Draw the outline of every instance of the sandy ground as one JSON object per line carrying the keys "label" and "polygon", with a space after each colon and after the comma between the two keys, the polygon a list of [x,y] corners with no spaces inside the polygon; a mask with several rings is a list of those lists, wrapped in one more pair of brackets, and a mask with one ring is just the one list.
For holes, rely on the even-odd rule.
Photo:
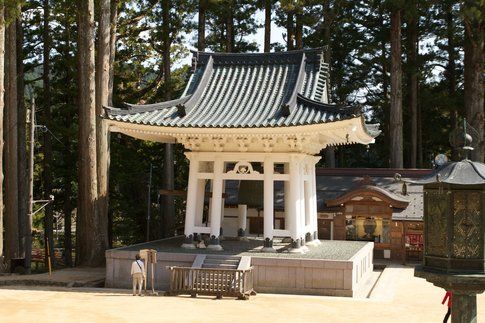
{"label": "sandy ground", "polygon": [[[220,300],[201,297],[194,299],[187,297],[134,297],[127,291],[100,289],[64,288],[6,287],[0,288],[0,322],[166,322],[334,322],[441,322],[446,309],[441,303],[444,292],[423,280],[413,277],[413,268],[408,267],[400,268],[386,268],[369,299],[359,299],[327,297],[259,294],[248,301],[239,301],[227,298]],[[485,295],[478,296],[478,322],[485,322]]]}

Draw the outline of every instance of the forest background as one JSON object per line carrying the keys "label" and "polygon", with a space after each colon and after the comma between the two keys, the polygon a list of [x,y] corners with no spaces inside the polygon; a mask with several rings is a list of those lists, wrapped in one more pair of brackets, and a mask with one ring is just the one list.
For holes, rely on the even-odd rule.
{"label": "forest background", "polygon": [[[107,248],[172,236],[183,225],[184,199],[158,195],[159,188],[186,190],[188,167],[182,146],[141,141],[119,134],[108,135],[99,117],[107,105],[118,107],[124,103],[151,103],[176,98],[183,90],[191,70],[190,49],[229,52],[285,51],[326,46],[325,60],[330,63],[331,101],[342,105],[361,105],[369,122],[380,123],[381,134],[374,144],[331,147],[322,152],[321,167],[432,168],[434,156],[442,152],[454,160],[464,157],[449,145],[448,135],[461,126],[465,117],[476,130],[473,160],[484,161],[483,42],[483,16],[485,1],[351,0],[137,0],[2,0],[0,4],[0,94],[0,139],[2,186],[0,204],[0,256],[7,265],[12,258],[25,258],[29,271],[31,248],[62,248],[65,265],[101,265]],[[34,154],[33,191],[29,190],[29,155]],[[30,200],[48,200],[51,194],[55,199],[40,211],[38,202],[31,207]]]}

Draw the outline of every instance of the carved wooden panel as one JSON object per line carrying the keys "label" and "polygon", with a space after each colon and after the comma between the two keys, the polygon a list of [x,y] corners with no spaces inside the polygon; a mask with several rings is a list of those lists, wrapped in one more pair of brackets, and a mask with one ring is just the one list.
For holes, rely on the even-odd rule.
{"label": "carved wooden panel", "polygon": [[449,242],[449,238],[447,232],[447,210],[449,205],[450,195],[445,192],[444,193],[434,192],[427,192],[427,222],[426,226],[427,226],[426,248],[427,254],[430,255],[446,257],[447,255],[447,247]]}
{"label": "carved wooden panel", "polygon": [[452,253],[454,258],[480,258],[481,253],[482,239],[480,232],[480,193],[476,192],[455,192],[453,196],[453,244]]}

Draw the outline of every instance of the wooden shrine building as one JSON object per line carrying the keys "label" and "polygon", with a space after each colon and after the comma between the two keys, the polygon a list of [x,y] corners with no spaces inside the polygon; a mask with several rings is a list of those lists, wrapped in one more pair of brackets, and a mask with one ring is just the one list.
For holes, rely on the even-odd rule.
{"label": "wooden shrine building", "polygon": [[[324,48],[276,53],[215,53],[195,52],[191,77],[181,97],[176,100],[152,104],[138,105],[127,104],[124,108],[106,108],[105,120],[111,132],[118,132],[140,139],[168,143],[181,143],[187,150],[186,155],[190,162],[183,247],[194,248],[194,237],[198,234],[208,234],[210,238],[209,248],[217,250],[222,248],[219,242],[224,207],[223,194],[226,181],[263,181],[264,248],[266,252],[273,250],[273,237],[290,237],[292,252],[301,252],[304,243],[318,243],[318,233],[315,164],[321,157],[315,157],[321,150],[330,145],[365,144],[373,143],[379,132],[376,125],[367,125],[359,108],[339,106],[329,103],[328,96],[329,79],[328,66],[324,61]],[[274,224],[274,189],[276,184],[284,186],[285,226],[276,230]],[[212,193],[207,224],[203,224],[203,208],[205,188],[209,180]],[[241,207],[239,226],[239,232],[244,233],[246,229],[246,214]]]}

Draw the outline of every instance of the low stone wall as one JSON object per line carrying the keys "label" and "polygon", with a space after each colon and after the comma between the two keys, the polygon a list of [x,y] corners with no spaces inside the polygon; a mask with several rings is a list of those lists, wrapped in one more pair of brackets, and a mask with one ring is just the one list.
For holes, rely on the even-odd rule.
{"label": "low stone wall", "polygon": [[254,287],[257,292],[270,293],[280,293],[356,297],[365,297],[364,285],[371,276],[373,269],[372,257],[373,251],[373,243],[368,243],[353,257],[349,260],[343,261],[315,259],[292,259],[252,257],[251,264],[255,268],[254,273]]}
{"label": "low stone wall", "polygon": [[[349,260],[334,260],[294,258],[283,258],[251,256],[251,264],[254,268],[254,288],[257,292],[268,293],[278,293],[358,297],[365,297],[364,285],[371,276],[373,269],[372,255],[373,251],[373,243],[368,243]],[[131,265],[138,251],[120,249],[106,250],[106,287],[113,288],[131,288]],[[155,267],[155,281],[157,290],[165,290],[169,289],[170,275],[167,266],[176,266],[191,267],[196,255],[187,253],[180,253],[158,252]]]}

